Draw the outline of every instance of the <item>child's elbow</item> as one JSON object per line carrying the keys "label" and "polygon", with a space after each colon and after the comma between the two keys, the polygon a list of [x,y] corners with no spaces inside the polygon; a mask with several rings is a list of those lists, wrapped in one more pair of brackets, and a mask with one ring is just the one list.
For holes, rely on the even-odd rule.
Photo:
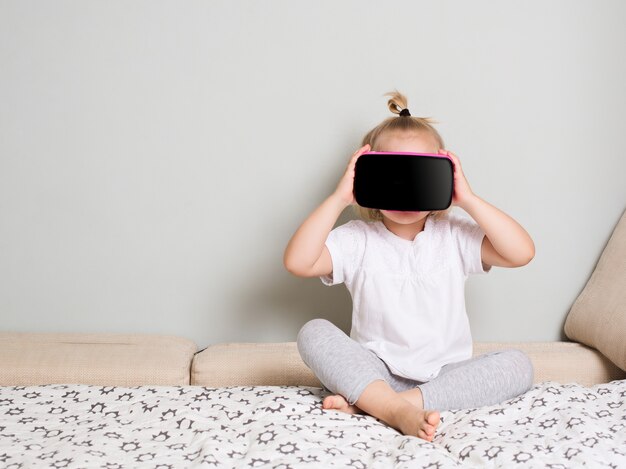
{"label": "child's elbow", "polygon": [[284,266],[287,271],[288,272],[293,275],[296,275],[295,271],[292,265],[286,262],[283,262]]}
{"label": "child's elbow", "polygon": [[523,256],[521,263],[520,262],[518,266],[523,266],[528,264],[533,259],[535,255],[535,251],[534,244],[531,244],[530,248],[527,251],[525,256]]}
{"label": "child's elbow", "polygon": [[531,241],[529,251],[528,263],[534,258],[535,254],[535,246],[531,239]]}
{"label": "child's elbow", "polygon": [[286,256],[283,259],[283,264],[286,270],[291,274],[296,276],[301,277],[303,276],[301,272],[301,270],[297,264],[298,263],[294,263],[292,259]]}

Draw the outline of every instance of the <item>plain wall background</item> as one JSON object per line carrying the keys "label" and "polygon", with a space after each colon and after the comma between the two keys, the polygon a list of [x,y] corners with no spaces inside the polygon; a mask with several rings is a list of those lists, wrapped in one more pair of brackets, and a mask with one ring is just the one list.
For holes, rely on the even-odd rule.
{"label": "plain wall background", "polygon": [[[587,281],[625,206],[626,4],[619,1],[534,1],[522,2],[374,2],[212,1],[206,2],[122,1],[2,1],[0,5],[0,312],[2,330],[176,334],[191,338],[200,346],[229,341],[293,341],[301,325],[315,317],[325,317],[349,332],[351,301],[345,286],[326,287],[317,279],[293,278],[281,264],[285,245],[304,218],[332,192],[364,133],[390,115],[383,94],[396,88],[407,95],[412,115],[434,117],[448,148],[458,155],[474,193],[514,217],[533,237],[537,254],[529,265],[515,269],[494,267],[489,275],[469,277],[466,286],[467,308],[475,341],[547,341],[564,339],[562,328],[567,312]],[[337,224],[355,218],[347,208]]]}

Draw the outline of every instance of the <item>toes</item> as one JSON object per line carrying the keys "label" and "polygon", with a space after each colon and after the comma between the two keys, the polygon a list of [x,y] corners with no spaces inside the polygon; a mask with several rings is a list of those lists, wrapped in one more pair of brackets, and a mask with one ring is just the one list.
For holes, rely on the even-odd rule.
{"label": "toes", "polygon": [[418,432],[417,436],[420,438],[430,442],[433,438],[433,435],[427,433],[420,429]]}
{"label": "toes", "polygon": [[440,421],[440,417],[439,413],[435,411],[431,411],[426,413],[422,427],[422,431],[428,436],[432,439],[434,436],[437,427]]}
{"label": "toes", "polygon": [[322,408],[326,409],[342,409],[347,403],[343,397],[336,395],[328,396],[323,400]]}
{"label": "toes", "polygon": [[439,412],[435,411],[431,411],[426,413],[425,419],[426,423],[434,427],[438,426],[440,422],[440,416]]}
{"label": "toes", "polygon": [[427,426],[423,428],[422,427],[422,432],[429,437],[433,437],[435,432],[435,430],[433,427]]}

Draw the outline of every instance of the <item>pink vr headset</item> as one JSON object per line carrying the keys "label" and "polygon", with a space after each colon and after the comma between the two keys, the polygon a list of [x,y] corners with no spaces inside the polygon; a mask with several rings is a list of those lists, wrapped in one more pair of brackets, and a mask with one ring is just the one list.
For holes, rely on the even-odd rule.
{"label": "pink vr headset", "polygon": [[454,189],[453,164],[452,159],[446,155],[423,153],[395,152],[367,152],[360,156],[355,164],[354,195],[359,206],[386,210],[417,211],[444,210],[450,206]]}

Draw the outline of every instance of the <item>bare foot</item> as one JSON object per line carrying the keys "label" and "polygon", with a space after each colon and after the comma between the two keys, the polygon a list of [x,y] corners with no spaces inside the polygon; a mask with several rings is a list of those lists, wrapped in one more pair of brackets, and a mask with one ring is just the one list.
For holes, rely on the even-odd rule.
{"label": "bare foot", "polygon": [[331,409],[350,414],[364,413],[358,407],[354,405],[350,405],[342,395],[330,395],[325,398],[322,405],[323,409],[331,410]]}
{"label": "bare foot", "polygon": [[415,411],[406,413],[398,417],[399,430],[404,434],[418,437],[430,442],[434,437],[437,428],[440,422],[440,413],[435,410],[424,410],[416,408]]}
{"label": "bare foot", "polygon": [[[406,412],[406,406],[396,419],[397,425],[397,429],[406,435],[415,436],[430,442],[434,437],[437,428],[440,422],[440,413],[435,410],[423,410],[407,402],[406,405],[411,407],[411,411]],[[364,413],[360,408],[355,405],[350,405],[342,395],[329,395],[323,401],[322,408],[328,410],[335,410],[350,414],[360,414]]]}

